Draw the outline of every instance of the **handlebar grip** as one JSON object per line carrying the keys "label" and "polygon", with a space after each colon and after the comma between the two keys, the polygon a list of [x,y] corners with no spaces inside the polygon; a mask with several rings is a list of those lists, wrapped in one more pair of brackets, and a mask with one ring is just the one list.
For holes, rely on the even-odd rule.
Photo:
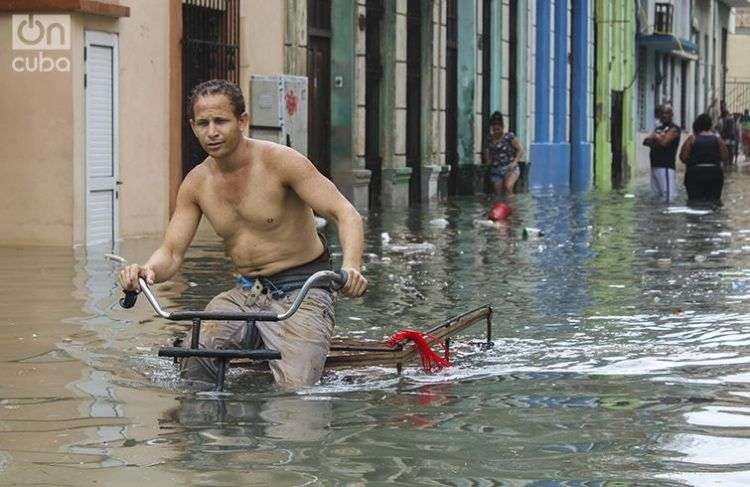
{"label": "handlebar grip", "polygon": [[124,291],[125,295],[119,302],[121,307],[127,309],[132,308],[135,304],[137,299],[138,293],[135,291]]}
{"label": "handlebar grip", "polygon": [[342,288],[346,283],[348,279],[348,273],[341,269],[338,273],[338,277],[332,280],[331,285],[333,290],[338,290]]}

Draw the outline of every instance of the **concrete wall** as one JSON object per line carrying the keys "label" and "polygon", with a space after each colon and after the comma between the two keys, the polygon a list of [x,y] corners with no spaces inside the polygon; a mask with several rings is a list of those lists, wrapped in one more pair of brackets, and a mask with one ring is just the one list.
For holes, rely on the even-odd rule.
{"label": "concrete wall", "polygon": [[734,34],[729,36],[728,45],[728,65],[727,80],[738,79],[750,80],[750,63],[747,59],[747,55],[750,51],[750,34]]}
{"label": "concrete wall", "polygon": [[0,181],[0,244],[72,244],[74,174],[73,169],[74,148],[73,141],[73,72],[23,73],[13,71],[11,63],[16,53],[11,50],[11,15],[3,14],[0,18],[0,98],[4,113],[0,120],[0,164],[4,170]]}
{"label": "concrete wall", "polygon": [[[151,234],[159,234],[164,230],[169,217],[169,153],[177,148],[170,147],[169,94],[170,58],[169,53],[169,3],[144,0],[129,0],[128,4],[131,8],[131,16],[115,23],[105,22],[101,18],[87,17],[83,28],[104,27],[108,24],[119,31],[119,176],[123,183],[120,187],[119,207],[120,238]],[[83,241],[83,232],[77,232],[77,243]],[[84,128],[76,132],[83,138]]]}
{"label": "concrete wall", "polygon": [[168,3],[131,0],[131,18],[120,19],[76,13],[71,15],[71,50],[62,52],[70,58],[70,72],[22,73],[12,71],[9,58],[18,52],[10,50],[10,15],[0,16],[0,92],[5,103],[13,103],[12,116],[3,117],[0,142],[4,148],[2,162],[6,171],[0,198],[0,244],[73,245],[84,243],[85,234],[85,150],[84,33],[88,30],[117,33],[119,44],[118,82],[120,103],[118,107],[119,137],[118,151],[120,188],[119,199],[119,237],[162,232],[168,218],[169,127],[168,120]]}

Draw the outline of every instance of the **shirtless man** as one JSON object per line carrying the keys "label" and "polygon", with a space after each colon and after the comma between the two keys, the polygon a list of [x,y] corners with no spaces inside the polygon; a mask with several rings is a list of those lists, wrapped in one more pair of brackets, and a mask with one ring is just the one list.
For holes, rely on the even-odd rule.
{"label": "shirtless man", "polygon": [[[278,144],[243,137],[250,121],[241,91],[235,84],[222,80],[211,80],[194,87],[189,102],[192,109],[191,127],[208,157],[187,175],[179,188],[175,209],[161,245],[143,265],[133,264],[123,268],[119,277],[123,290],[139,290],[138,278],[142,277],[150,284],[169,280],[178,270],[203,214],[223,241],[226,255],[231,259],[239,275],[238,286],[215,297],[206,310],[249,312],[261,310],[279,313],[286,310],[306,278],[316,271],[331,268],[330,257],[326,244],[316,230],[313,211],[336,223],[343,251],[342,269],[348,273],[348,279],[341,292],[348,297],[363,296],[368,282],[360,273],[363,242],[362,217],[329,180],[320,174],[309,160],[292,149]],[[312,288],[295,315],[282,322],[256,322],[257,333],[245,337],[245,323],[231,322],[207,323],[201,329],[200,346],[208,348],[235,348],[264,345],[281,353],[283,359],[269,362],[276,382],[285,387],[299,387],[317,382],[322,373],[333,329],[333,298],[329,288]],[[213,382],[218,370],[213,359],[187,358],[180,365],[186,379]]]}

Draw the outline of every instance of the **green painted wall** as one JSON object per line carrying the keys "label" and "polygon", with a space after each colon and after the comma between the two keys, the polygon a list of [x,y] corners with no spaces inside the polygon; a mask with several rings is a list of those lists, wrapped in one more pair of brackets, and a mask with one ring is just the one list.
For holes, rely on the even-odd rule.
{"label": "green painted wall", "polygon": [[634,1],[630,0],[596,0],[595,7],[596,36],[595,83],[595,116],[594,183],[597,189],[608,190],[612,188],[612,147],[611,143],[612,105],[611,100],[613,91],[623,91],[622,137],[623,151],[623,171],[626,177],[631,174],[635,161],[635,133],[634,110],[635,44],[636,26]]}
{"label": "green painted wall", "polygon": [[331,6],[331,21],[333,33],[331,41],[331,142],[330,146],[331,156],[331,171],[335,181],[338,176],[351,172],[356,158],[354,146],[353,130],[355,126],[356,103],[355,90],[355,21],[357,8],[356,3],[346,0],[333,0]]}
{"label": "green painted wall", "polygon": [[459,165],[470,165],[474,164],[475,93],[476,60],[477,44],[477,24],[476,20],[477,12],[475,0],[458,2],[458,26],[457,79],[458,143],[457,148]]}

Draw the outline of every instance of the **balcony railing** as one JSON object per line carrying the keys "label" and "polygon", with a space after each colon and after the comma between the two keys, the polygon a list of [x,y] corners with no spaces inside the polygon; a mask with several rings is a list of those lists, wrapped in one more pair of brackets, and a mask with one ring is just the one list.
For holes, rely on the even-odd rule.
{"label": "balcony railing", "polygon": [[654,29],[655,33],[664,34],[673,34],[673,11],[674,7],[671,3],[663,2],[659,2],[655,4],[655,12]]}

